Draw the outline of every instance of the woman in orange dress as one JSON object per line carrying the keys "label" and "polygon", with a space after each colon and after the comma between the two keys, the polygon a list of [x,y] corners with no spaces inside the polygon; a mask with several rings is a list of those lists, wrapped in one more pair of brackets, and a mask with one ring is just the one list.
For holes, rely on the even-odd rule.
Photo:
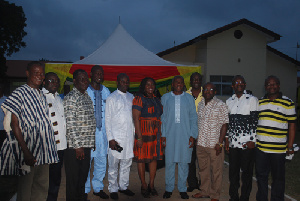
{"label": "woman in orange dress", "polygon": [[[147,77],[142,80],[140,85],[138,94],[134,98],[132,107],[133,119],[135,128],[135,132],[134,155],[133,161],[137,162],[138,170],[139,177],[141,181],[141,191],[142,195],[146,198],[151,196],[159,196],[154,186],[154,181],[156,173],[157,165],[157,160],[162,160],[163,154],[163,150],[161,138],[161,122],[160,117],[163,111],[161,103],[158,97],[155,95],[157,91],[155,81],[151,78]],[[145,163],[149,163],[149,183],[148,188],[145,179]]]}

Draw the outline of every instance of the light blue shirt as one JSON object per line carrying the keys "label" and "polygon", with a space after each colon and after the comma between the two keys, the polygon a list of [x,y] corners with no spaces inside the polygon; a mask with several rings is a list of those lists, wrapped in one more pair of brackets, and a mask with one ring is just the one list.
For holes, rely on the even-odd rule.
{"label": "light blue shirt", "polygon": [[[0,130],[4,130],[3,122],[4,120],[4,113],[1,107],[0,108]],[[5,100],[7,97],[6,96],[2,96],[0,99],[0,107],[1,105]]]}
{"label": "light blue shirt", "polygon": [[189,137],[197,138],[198,134],[197,117],[194,99],[192,96],[184,92],[180,95],[176,95],[172,92],[163,95],[161,100],[163,107],[163,115],[161,116],[162,126],[162,137],[166,137],[166,141],[165,156],[167,162],[171,162],[180,163],[178,162],[186,163],[190,163],[191,160],[192,148],[189,148]]}

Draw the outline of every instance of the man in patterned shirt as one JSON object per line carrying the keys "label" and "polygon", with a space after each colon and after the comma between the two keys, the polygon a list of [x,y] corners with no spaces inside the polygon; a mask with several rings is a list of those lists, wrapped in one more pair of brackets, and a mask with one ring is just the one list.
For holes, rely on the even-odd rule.
{"label": "man in patterned shirt", "polygon": [[[226,101],[229,111],[229,123],[225,147],[227,152],[229,152],[229,177],[230,183],[229,194],[232,201],[248,201],[252,188],[252,179],[255,156],[256,129],[258,117],[258,99],[245,91],[246,83],[244,77],[240,75],[236,75],[232,81],[232,87],[234,90],[235,94]],[[240,168],[242,171],[242,179],[241,196],[239,197],[238,191],[240,184]]]}
{"label": "man in patterned shirt", "polygon": [[282,95],[280,91],[280,80],[275,76],[269,76],[265,81],[265,89],[267,93],[263,98],[259,100],[259,108],[258,106],[259,117],[257,129],[257,139],[256,146],[257,144],[256,157],[256,173],[258,189],[256,197],[257,201],[263,201],[268,200],[268,180],[269,174],[271,171],[272,179],[271,200],[284,200],[285,182],[285,156],[294,153],[293,146],[296,128],[296,115],[294,102],[287,97]]}
{"label": "man in patterned shirt", "polygon": [[90,166],[90,160],[91,148],[95,148],[95,142],[96,120],[95,121],[93,102],[86,91],[89,84],[88,74],[83,69],[78,69],[73,74],[74,89],[64,98],[64,108],[67,126],[67,135],[66,133],[68,147],[65,151],[65,160],[66,182],[66,201],[77,200],[86,200],[85,189],[85,182],[86,182]]}
{"label": "man in patterned shirt", "polygon": [[18,184],[17,201],[45,201],[48,195],[49,177],[49,164],[56,163],[58,160],[53,129],[48,114],[48,108],[45,96],[39,89],[45,77],[44,73],[44,69],[41,63],[37,62],[30,62],[27,67],[26,74],[28,83],[17,88],[5,101],[1,106],[5,114],[5,122],[4,126],[7,133],[7,137],[4,142],[0,154],[0,171],[1,175],[21,175],[18,179]]}
{"label": "man in patterned shirt", "polygon": [[195,198],[211,198],[211,201],[218,201],[220,197],[222,180],[223,166],[224,159],[223,144],[227,129],[227,125],[229,121],[228,114],[228,110],[226,104],[219,99],[215,97],[216,92],[216,88],[214,84],[210,83],[206,83],[203,88],[203,98],[199,104],[197,113],[198,115],[198,129],[197,152],[198,161],[199,165],[201,182],[200,188],[201,192],[192,196]]}

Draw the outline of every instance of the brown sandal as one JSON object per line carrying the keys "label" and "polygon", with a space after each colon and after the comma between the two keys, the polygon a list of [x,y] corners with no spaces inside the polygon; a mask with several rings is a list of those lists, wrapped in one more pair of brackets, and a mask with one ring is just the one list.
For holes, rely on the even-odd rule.
{"label": "brown sandal", "polygon": [[191,196],[194,198],[210,198],[210,196],[206,195],[202,195],[201,193],[197,193]]}

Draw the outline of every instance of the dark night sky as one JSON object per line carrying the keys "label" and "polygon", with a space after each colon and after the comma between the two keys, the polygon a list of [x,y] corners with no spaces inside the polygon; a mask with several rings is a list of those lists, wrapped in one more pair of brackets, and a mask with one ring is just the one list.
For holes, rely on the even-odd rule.
{"label": "dark night sky", "polygon": [[[24,39],[27,46],[6,59],[38,60],[43,58],[50,60],[69,61],[76,62],[80,56],[87,56],[97,49],[110,35],[119,23],[119,16],[124,27],[138,42],[153,53],[157,53],[173,46],[176,40],[176,46],[197,36],[233,22],[245,18],[270,30],[282,36],[281,40],[268,45],[296,59],[296,46],[300,41],[300,0],[294,0],[216,0],[40,0],[10,0],[10,2],[23,7],[27,19],[25,31],[29,34]],[[298,57],[300,57],[300,50],[299,48]]]}

